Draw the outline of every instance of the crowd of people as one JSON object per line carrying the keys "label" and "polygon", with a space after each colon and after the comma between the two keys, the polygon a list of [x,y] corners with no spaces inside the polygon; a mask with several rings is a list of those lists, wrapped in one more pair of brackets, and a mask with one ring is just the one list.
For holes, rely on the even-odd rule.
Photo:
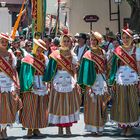
{"label": "crowd of people", "polygon": [[7,128],[18,120],[27,131],[27,137],[37,136],[41,136],[40,128],[44,128],[48,126],[58,126],[58,135],[63,136],[65,127],[66,131],[66,135],[71,135],[71,128],[74,123],[78,123],[80,110],[81,105],[84,107],[84,117],[85,129],[93,135],[102,136],[107,119],[108,113],[107,109],[110,107],[111,121],[115,122],[121,130],[121,136],[133,136],[133,127],[139,127],[140,108],[139,104],[140,94],[140,38],[138,34],[134,34],[129,28],[126,29],[122,29],[122,33],[117,35],[113,34],[111,31],[104,36],[98,32],[93,31],[89,34],[83,33],[78,33],[73,37],[67,34],[62,34],[58,37],[52,38],[48,35],[35,33],[33,37],[28,38],[22,34],[18,34],[13,41],[8,34],[2,33],[0,35],[0,139],[7,139]]}

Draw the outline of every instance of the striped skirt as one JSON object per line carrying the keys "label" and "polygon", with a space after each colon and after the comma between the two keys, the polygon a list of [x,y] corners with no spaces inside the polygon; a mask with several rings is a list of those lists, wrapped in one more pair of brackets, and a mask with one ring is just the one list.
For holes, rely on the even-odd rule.
{"label": "striped skirt", "polygon": [[114,93],[113,100],[113,102],[111,112],[111,119],[118,123],[120,127],[134,126],[138,125],[138,121],[140,114],[138,98],[138,90],[137,85],[121,86],[123,85],[116,85],[116,90],[115,88],[116,93]]}
{"label": "striped skirt", "polygon": [[[77,91],[75,87],[72,92],[66,93],[61,93],[57,92],[54,88],[52,88],[50,94],[48,110],[49,112],[49,120],[48,118],[49,123],[62,126],[64,127],[68,126],[67,124],[73,123],[78,121],[79,119],[79,113],[81,101],[80,95]],[[66,125],[63,125],[64,124]]]}
{"label": "striped skirt", "polygon": [[11,124],[15,122],[16,118],[16,114],[22,107],[22,103],[18,96],[19,95],[17,95],[13,92],[9,93],[0,93],[0,124]]}
{"label": "striped skirt", "polygon": [[20,113],[20,121],[22,124],[24,128],[34,129],[43,128],[47,126],[48,122],[48,95],[42,96],[40,96],[36,94],[29,92],[25,93],[23,93],[22,98],[23,103],[23,107]]}
{"label": "striped skirt", "polygon": [[84,108],[84,115],[85,129],[90,132],[101,132],[103,131],[105,122],[106,122],[107,116],[106,107],[107,109],[107,103],[110,99],[110,95],[108,94],[101,95],[97,95],[91,96],[91,95],[87,93],[85,97]]}

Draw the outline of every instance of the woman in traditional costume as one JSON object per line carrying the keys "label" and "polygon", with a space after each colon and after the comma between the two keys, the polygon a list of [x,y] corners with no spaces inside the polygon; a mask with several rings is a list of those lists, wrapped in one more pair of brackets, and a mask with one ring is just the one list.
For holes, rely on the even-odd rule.
{"label": "woman in traditional costume", "polygon": [[90,50],[86,51],[86,52],[83,57],[82,61],[80,65],[80,68],[78,76],[78,83],[85,91],[86,96],[85,94],[84,112],[84,116],[85,128],[88,132],[92,132],[93,135],[102,135],[102,134],[106,120],[106,111],[107,103],[110,99],[110,95],[107,92],[107,88],[105,80],[106,80],[105,75],[105,56],[103,51],[99,46],[99,45],[102,41],[102,36],[100,33],[96,32],[92,32],[90,39],[91,44],[90,46]]}
{"label": "woman in traditional costume", "polygon": [[122,37],[123,45],[121,46],[116,47],[114,51],[114,55],[112,59],[112,66],[110,74],[109,84],[114,86],[115,92],[113,98],[113,102],[111,112],[111,119],[118,123],[119,127],[123,129],[122,130],[121,135],[126,136],[130,136],[133,134],[132,131],[132,127],[137,126],[138,124],[139,117],[140,113],[139,110],[138,95],[138,91],[140,91],[140,84],[139,80],[140,68],[140,53],[139,55],[138,50],[132,43],[132,31],[129,29],[123,29],[122,32]]}
{"label": "woman in traditional costume", "polygon": [[42,82],[42,78],[44,74],[44,70],[48,62],[48,58],[43,54],[43,52],[45,49],[45,43],[43,40],[39,39],[34,39],[33,55],[29,54],[26,55],[22,60],[20,75],[21,92],[23,104],[23,107],[20,114],[20,120],[24,128],[28,128],[28,132],[27,135],[28,137],[32,137],[33,135],[40,136],[41,134],[39,130],[39,128],[43,128],[47,127],[48,121],[48,111],[47,113],[48,107],[48,95],[47,86]]}
{"label": "woman in traditional costume", "polygon": [[0,139],[7,139],[7,134],[6,130],[7,126],[11,126],[16,120],[16,113],[21,109],[22,105],[21,100],[20,100],[18,95],[20,86],[19,87],[19,82],[16,70],[16,58],[12,52],[7,51],[8,43],[8,41],[11,41],[10,37],[6,34],[2,33],[0,35]]}
{"label": "woman in traditional costume", "polygon": [[54,51],[50,56],[49,64],[48,65],[46,69],[44,77],[44,81],[49,83],[51,84],[51,88],[49,102],[48,110],[49,114],[48,122],[57,126],[58,126],[58,133],[59,135],[63,135],[63,130],[64,126],[66,129],[66,134],[71,134],[71,132],[70,127],[71,127],[73,123],[77,122],[79,119],[80,100],[80,96],[78,92],[77,91],[76,78],[75,80],[76,75],[76,71],[75,67],[77,64],[77,58],[75,54],[71,52],[70,48],[71,44],[71,40],[69,36],[64,34],[61,38],[59,50]]}

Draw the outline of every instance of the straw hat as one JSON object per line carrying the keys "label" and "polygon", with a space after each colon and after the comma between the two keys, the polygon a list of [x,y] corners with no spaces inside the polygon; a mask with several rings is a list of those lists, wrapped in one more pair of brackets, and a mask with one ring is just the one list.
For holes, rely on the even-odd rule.
{"label": "straw hat", "polygon": [[103,36],[98,32],[92,32],[91,37],[93,35],[100,43],[103,39]]}
{"label": "straw hat", "polygon": [[41,39],[38,39],[39,43],[42,45],[44,46],[42,47],[46,47],[46,43]]}
{"label": "straw hat", "polygon": [[13,41],[13,39],[8,35],[4,33],[0,33],[0,38],[3,38],[9,41]]}
{"label": "straw hat", "polygon": [[128,29],[122,29],[123,33],[126,33],[129,37],[133,38],[133,31],[127,28]]}
{"label": "straw hat", "polygon": [[135,40],[140,39],[140,38],[138,34],[134,34],[136,35],[133,35],[133,40]]}
{"label": "straw hat", "polygon": [[116,39],[116,36],[111,30],[106,36],[112,39]]}
{"label": "straw hat", "polygon": [[45,47],[46,43],[41,39],[35,39],[34,37],[33,41],[35,44],[45,50],[47,50]]}
{"label": "straw hat", "polygon": [[79,37],[79,33],[77,33],[73,36],[77,38]]}

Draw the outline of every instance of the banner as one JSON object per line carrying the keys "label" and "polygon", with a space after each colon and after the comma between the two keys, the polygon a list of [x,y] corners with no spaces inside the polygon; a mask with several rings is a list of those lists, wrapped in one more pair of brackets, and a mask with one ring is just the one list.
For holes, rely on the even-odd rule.
{"label": "banner", "polygon": [[22,15],[22,11],[23,11],[26,0],[24,0],[21,8],[17,19],[14,26],[11,37],[14,41],[16,33],[16,32],[18,28]]}
{"label": "banner", "polygon": [[36,32],[43,33],[45,29],[46,14],[46,0],[32,0],[32,21],[33,19],[32,23],[33,27],[32,25],[32,30],[33,34]]}

